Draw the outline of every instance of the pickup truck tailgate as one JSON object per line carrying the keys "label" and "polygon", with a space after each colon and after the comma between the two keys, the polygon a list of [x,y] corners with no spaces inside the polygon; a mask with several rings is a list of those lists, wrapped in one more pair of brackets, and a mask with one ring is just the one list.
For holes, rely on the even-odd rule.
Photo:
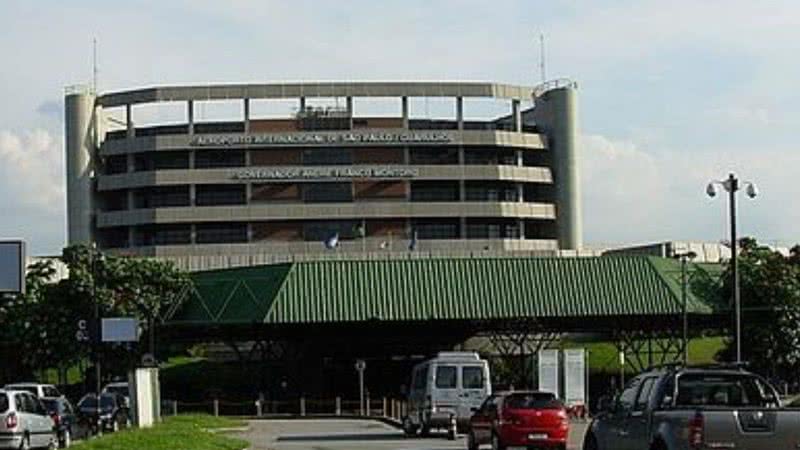
{"label": "pickup truck tailgate", "polygon": [[704,420],[704,448],[711,449],[763,450],[800,450],[800,410],[776,409],[763,409],[747,408],[745,409],[721,411],[707,410],[703,412]]}

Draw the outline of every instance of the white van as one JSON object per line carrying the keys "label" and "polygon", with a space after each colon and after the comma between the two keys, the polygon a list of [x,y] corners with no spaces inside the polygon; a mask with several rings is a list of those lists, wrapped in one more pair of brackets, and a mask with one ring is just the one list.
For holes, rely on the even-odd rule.
{"label": "white van", "polygon": [[472,408],[479,408],[483,402],[491,393],[490,371],[487,361],[481,359],[476,352],[440,352],[436,357],[414,366],[408,402],[408,414],[403,421],[404,432],[408,435],[413,435],[420,431],[424,436],[432,429],[447,429],[451,439],[455,439],[457,429],[465,429],[472,414]]}

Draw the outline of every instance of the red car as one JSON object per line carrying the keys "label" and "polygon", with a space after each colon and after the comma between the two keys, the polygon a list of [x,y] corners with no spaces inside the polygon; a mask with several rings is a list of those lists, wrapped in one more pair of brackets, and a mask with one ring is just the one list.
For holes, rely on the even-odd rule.
{"label": "red car", "polygon": [[491,443],[493,450],[502,450],[508,447],[522,447],[532,449],[566,449],[569,429],[568,415],[563,404],[550,393],[534,391],[514,391],[493,394],[474,413],[470,420],[467,446],[469,450],[477,450],[480,445]]}

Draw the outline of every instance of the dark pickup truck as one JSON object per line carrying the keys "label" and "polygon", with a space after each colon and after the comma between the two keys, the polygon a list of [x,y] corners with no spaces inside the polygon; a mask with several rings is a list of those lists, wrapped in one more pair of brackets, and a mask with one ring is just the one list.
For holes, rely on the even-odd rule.
{"label": "dark pickup truck", "polygon": [[669,366],[645,372],[631,380],[614,400],[601,400],[600,411],[591,424],[584,441],[584,450],[704,450],[708,449],[751,450],[800,450],[800,410],[782,408],[776,390],[763,378],[738,367],[690,367]]}

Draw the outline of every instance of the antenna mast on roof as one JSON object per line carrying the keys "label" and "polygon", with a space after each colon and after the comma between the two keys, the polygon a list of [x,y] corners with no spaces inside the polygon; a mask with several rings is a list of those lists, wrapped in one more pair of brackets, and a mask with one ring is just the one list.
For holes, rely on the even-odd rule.
{"label": "antenna mast on roof", "polygon": [[97,77],[98,73],[97,64],[97,40],[95,36],[93,39],[93,46],[92,69],[92,89],[93,93],[97,94]]}
{"label": "antenna mast on roof", "polygon": [[543,84],[546,80],[545,61],[545,40],[543,32],[540,32],[539,36],[540,50],[540,71],[541,81]]}

